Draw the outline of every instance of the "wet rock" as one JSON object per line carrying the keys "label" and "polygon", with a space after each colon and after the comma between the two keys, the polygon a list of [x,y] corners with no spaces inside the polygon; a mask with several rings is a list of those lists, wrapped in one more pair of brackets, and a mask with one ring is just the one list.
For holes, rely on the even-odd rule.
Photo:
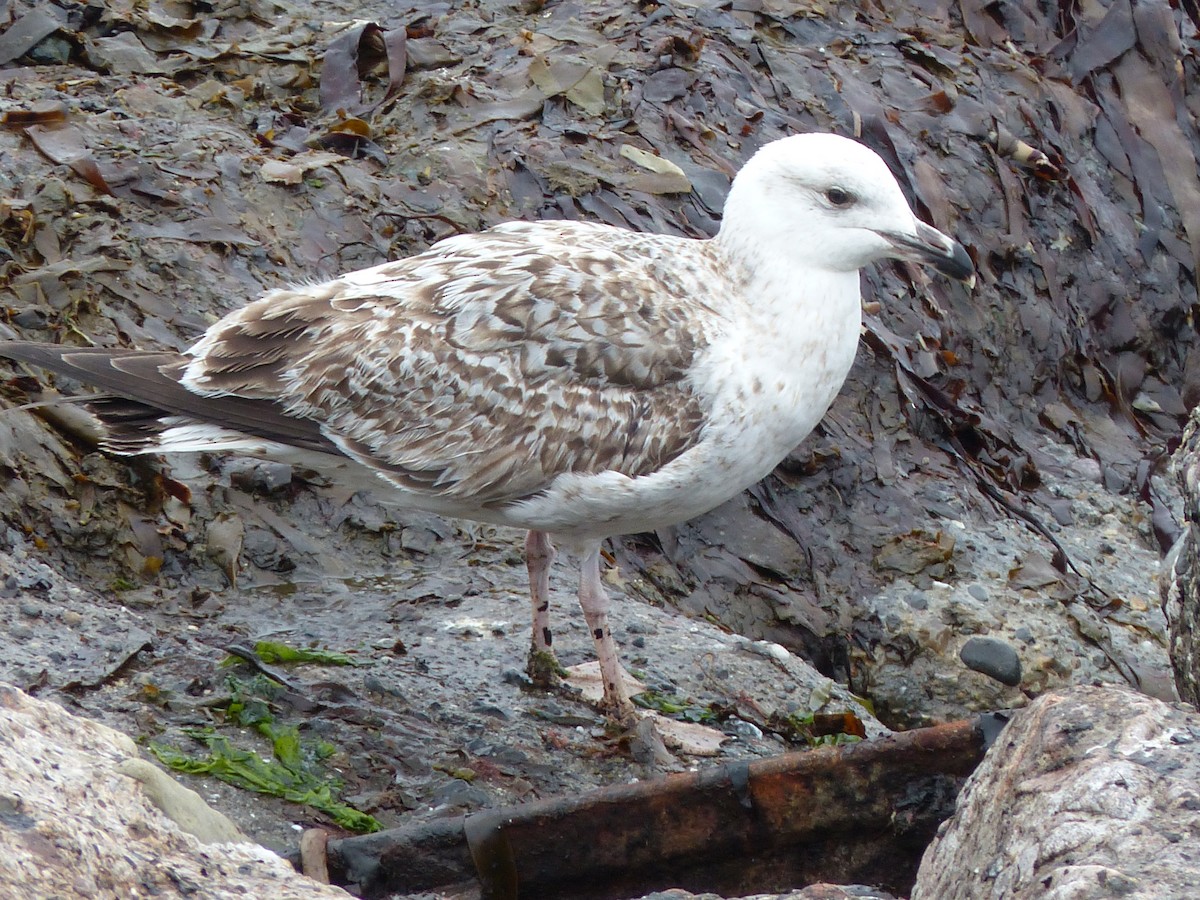
{"label": "wet rock", "polygon": [[957,811],[925,853],[912,895],[913,900],[1064,897],[1089,898],[1129,897],[1144,900],[1182,899],[1200,896],[1200,865],[1190,836],[1200,832],[1200,757],[1195,742],[1200,733],[1200,713],[1178,704],[1168,704],[1125,689],[1088,686],[1047,694],[1014,716],[958,797]]}
{"label": "wet rock", "polygon": [[262,528],[246,528],[241,543],[241,555],[258,568],[270,571],[289,572],[296,568],[296,564],[292,559],[286,546],[273,534]]}
{"label": "wet rock", "polygon": [[224,467],[232,484],[251,493],[270,494],[281,490],[292,483],[294,472],[293,467],[287,463],[247,459],[233,459]]}
{"label": "wet rock", "polygon": [[[8,897],[177,895],[201,892],[211,895],[270,897],[290,900],[349,897],[344,891],[306,879],[281,858],[239,836],[227,820],[208,809],[194,792],[186,791],[139,757],[134,741],[111,728],[71,715],[53,703],[36,700],[7,684],[0,684],[0,827],[0,881]],[[203,844],[160,810],[158,802],[184,819],[186,826],[222,843]],[[153,803],[138,782],[155,784]],[[190,793],[184,812],[175,798]],[[135,771],[136,781],[121,772]]]}
{"label": "wet rock", "polygon": [[1170,628],[1170,654],[1175,683],[1181,698],[1200,708],[1200,412],[1193,412],[1182,441],[1173,458],[1173,467],[1183,494],[1183,527],[1180,536],[1168,554],[1164,564],[1166,572],[1161,584],[1163,606]]}
{"label": "wet rock", "polygon": [[[872,651],[856,656],[861,679],[852,684],[859,693],[872,698],[882,719],[893,727],[911,727],[960,717],[964,712],[1023,706],[1031,695],[1081,682],[1157,685],[1170,680],[1171,664],[1165,651],[1167,626],[1150,577],[1157,569],[1158,552],[1141,531],[1146,509],[1134,499],[1101,494],[1074,471],[1071,453],[1055,451],[1056,467],[1044,469],[1045,485],[1051,491],[1082,497],[1080,508],[1088,512],[1087,526],[1060,530],[1056,538],[1073,560],[1090,560],[1089,578],[1123,601],[1118,609],[1101,617],[1091,607],[1104,601],[1088,597],[1080,584],[1061,595],[1039,588],[1026,588],[1008,577],[1016,561],[1043,557],[1037,533],[1009,519],[996,519],[986,528],[951,526],[963,555],[956,559],[957,577],[941,580],[900,579],[857,600],[855,615],[861,622],[868,613],[877,626],[863,630]],[[974,638],[1003,642],[1008,663],[966,672],[958,651]],[[1020,680],[1012,685],[996,676],[1017,677],[1012,655],[1019,654]],[[1121,546],[1121,553],[1105,556],[1100,550],[1106,544]],[[915,607],[910,598],[917,592],[922,599]]]}
{"label": "wet rock", "polygon": [[515,667],[507,667],[502,671],[501,678],[504,683],[516,686],[525,689],[531,689],[533,686],[533,681],[523,669],[519,669]]}
{"label": "wet rock", "polygon": [[30,330],[37,330],[44,329],[47,324],[47,314],[44,310],[34,307],[27,307],[15,313],[11,317],[12,323],[23,329]]}
{"label": "wet rock", "polygon": [[250,840],[227,817],[207,805],[198,793],[182,786],[165,772],[144,759],[132,757],[117,765],[117,771],[140,782],[147,798],[181,829],[206,844],[231,842],[244,843]]}
{"label": "wet rock", "polygon": [[995,679],[1006,685],[1015,686],[1021,682],[1021,665],[1019,656],[1011,646],[1002,640],[986,637],[972,637],[964,644],[959,653],[960,658],[965,665],[972,669]]}
{"label": "wet rock", "polygon": [[510,721],[513,717],[511,711],[492,703],[480,701],[472,704],[472,712],[484,716],[505,721]]}
{"label": "wet rock", "polygon": [[485,807],[491,805],[492,799],[487,791],[468,782],[457,778],[452,778],[433,792],[432,797],[432,805],[439,808],[463,808],[472,809]]}
{"label": "wet rock", "polygon": [[[35,219],[8,218],[0,243],[16,309],[43,309],[61,339],[180,348],[218,316],[270,286],[328,276],[418,250],[440,237],[513,218],[578,217],[673,233],[712,233],[733,166],[758,143],[796,128],[853,131],[887,154],[924,216],[964,240],[981,267],[978,289],[918,282],[899,264],[866,273],[867,341],[825,425],[773,476],[715,513],[661,536],[663,553],[641,537],[612,543],[632,592],[788,649],[791,657],[755,656],[714,635],[628,633],[657,660],[666,652],[682,690],[716,699],[744,692],[774,707],[854,704],[799,660],[806,658],[909,725],[1023,701],[1022,693],[962,666],[956,650],[972,632],[1023,645],[1026,686],[1033,693],[1076,680],[1150,683],[1168,670],[1158,604],[1145,604],[1159,551],[1135,472],[1178,428],[1167,385],[1194,403],[1196,332],[1178,325],[1195,296],[1194,131],[1186,98],[1195,81],[1194,4],[1137,4],[1138,28],[1102,5],[828,5],[795,4],[494,4],[484,1],[410,15],[384,4],[292,4],[269,20],[222,10],[207,24],[223,29],[229,47],[213,57],[209,32],[127,20],[139,3],[71,23],[72,42],[128,33],[155,40],[159,63],[195,57],[201,79],[130,78],[80,67],[12,68],[7,101],[17,112],[71,88],[71,116],[87,160],[118,186],[113,196],[36,150],[23,128],[0,130],[1,216],[28,203]],[[136,502],[138,475],[108,462],[94,466],[28,414],[0,416],[0,510],[11,533],[36,543],[93,606],[56,642],[54,614],[22,621],[0,663],[26,682],[100,684],[86,699],[90,713],[127,724],[146,714],[111,674],[152,634],[161,644],[145,666],[163,683],[183,669],[211,676],[216,634],[282,633],[299,642],[375,648],[379,635],[401,631],[412,655],[380,654],[391,673],[369,703],[390,717],[386,761],[462,739],[444,719],[432,725],[410,712],[450,708],[481,681],[506,688],[495,667],[477,678],[479,643],[438,644],[436,612],[469,564],[483,584],[489,619],[527,620],[519,546],[485,526],[477,543],[448,525],[330,529],[348,499],[336,490],[247,498],[241,512],[261,553],[233,591],[220,573],[232,556],[204,556],[204,524],[221,511],[206,470],[194,474],[196,515],[191,526],[163,522],[168,556],[139,619],[102,591],[127,572],[113,546],[115,505]],[[409,25],[409,70],[398,94],[365,118],[388,165],[348,158],[294,186],[257,178],[264,152],[281,162],[315,136],[281,108],[315,109],[325,40],[349,18]],[[592,52],[611,108],[598,117],[528,90],[531,61]],[[680,163],[696,192],[663,198],[621,186],[627,139]],[[1043,522],[1118,608],[1095,616],[1084,593],[1052,565],[1054,547],[979,487],[992,483]],[[538,793],[593,779],[628,778],[628,767],[567,762],[538,747]],[[583,156],[606,174],[561,180],[600,187],[586,197],[557,196],[547,174],[568,171]],[[953,535],[953,557],[926,556],[895,536]],[[294,809],[281,805],[246,818],[290,840]],[[529,638],[516,634],[486,665],[519,665]],[[1060,151],[1066,160],[1038,169],[1012,147]],[[25,317],[4,336],[44,338],[51,332]],[[180,240],[175,223],[205,216],[200,240]],[[183,600],[197,584],[222,593],[202,609]],[[197,724],[149,712],[152,733]],[[621,596],[617,623],[642,615],[643,603]],[[1012,66],[1013,44],[1046,66]],[[121,645],[88,642],[89,634],[112,627]],[[716,682],[705,656],[735,660]],[[200,647],[189,635],[197,617],[211,620]],[[500,706],[517,709],[525,699],[513,689]],[[285,46],[263,63],[263,40]],[[968,441],[965,456],[946,442],[947,434]],[[80,262],[129,267],[79,272]],[[519,563],[505,573],[492,547]],[[339,579],[363,576],[352,597]],[[554,590],[575,575],[559,565]]]}
{"label": "wet rock", "polygon": [[987,602],[989,595],[985,587],[978,584],[972,584],[967,587],[968,593],[974,598],[981,602]]}
{"label": "wet rock", "polygon": [[0,633],[10,636],[0,655],[0,680],[24,686],[38,681],[56,687],[69,685],[98,686],[142,649],[151,646],[152,637],[138,616],[125,607],[77,587],[31,556],[22,540],[14,537],[8,551],[0,554],[0,575],[10,595],[0,606]]}

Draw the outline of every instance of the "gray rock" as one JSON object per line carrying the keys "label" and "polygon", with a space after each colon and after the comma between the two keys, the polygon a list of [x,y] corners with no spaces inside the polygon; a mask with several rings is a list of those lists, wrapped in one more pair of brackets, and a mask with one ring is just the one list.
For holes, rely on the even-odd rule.
{"label": "gray rock", "polygon": [[1161,582],[1163,607],[1169,626],[1169,650],[1176,686],[1181,698],[1195,706],[1200,706],[1200,622],[1200,416],[1194,411],[1173,459],[1173,467],[1183,494],[1184,529],[1164,561],[1164,577]]}
{"label": "gray rock", "polygon": [[915,610],[923,610],[927,609],[929,604],[928,599],[925,594],[919,591],[914,591],[906,596],[906,602]]}
{"label": "gray rock", "polygon": [[1017,652],[1007,643],[999,639],[988,637],[970,637],[963,646],[958,654],[965,665],[974,670],[989,676],[1006,685],[1015,686],[1021,682],[1021,663]]}
{"label": "gray rock", "polygon": [[182,786],[161,769],[138,757],[130,757],[119,764],[115,770],[140,782],[147,797],[182,830],[197,837],[203,843],[249,842],[249,838],[240,831],[234,823],[221,813],[208,806],[196,792]]}
{"label": "gray rock", "polygon": [[973,584],[968,586],[967,590],[970,595],[978,601],[985,602],[989,599],[989,595],[987,589],[981,585],[977,584]]}
{"label": "gray rock", "polygon": [[[304,878],[280,857],[244,839],[227,819],[207,808],[198,795],[179,786],[140,758],[131,738],[106,726],[71,715],[57,705],[32,698],[12,686],[0,683],[0,842],[0,883],[5,897],[148,896],[174,897],[183,895],[267,897],[289,900],[350,897],[345,891]],[[162,812],[164,808],[180,818],[187,829],[223,843],[203,843]]]}
{"label": "gray rock", "polygon": [[1119,896],[1147,900],[1190,900],[1200,895],[1200,866],[1192,836],[1200,832],[1200,758],[1192,741],[1200,731],[1200,714],[1180,704],[1169,704],[1125,689],[1087,686],[1043,696],[1015,716],[961,792],[956,812],[925,853],[912,895],[913,900],[1070,897],[1079,900]]}
{"label": "gray rock", "polygon": [[[1126,601],[1114,614],[1099,615],[1088,603],[1085,582],[1052,569],[1043,536],[1009,517],[950,526],[957,537],[956,548],[972,548],[956,565],[956,572],[941,579],[900,578],[857,599],[855,616],[869,615],[882,624],[879,643],[857,661],[862,675],[855,688],[871,698],[881,719],[890,726],[908,728],[961,717],[965,712],[1022,706],[1030,697],[1079,683],[1137,684],[1147,693],[1169,699],[1176,697],[1166,647],[1167,623],[1151,586],[1160,559],[1157,545],[1140,530],[1152,511],[1137,498],[1106,493],[1074,472],[1074,452],[1046,444],[1038,450],[1055,461],[1042,470],[1047,490],[1074,498],[1076,524],[1055,534],[1072,561],[1086,566],[1087,578],[1107,595]],[[1020,688],[987,673],[965,668],[958,651],[973,636],[1000,640],[1020,652]],[[1166,485],[1160,493],[1169,503],[1174,485]],[[1105,545],[1121,547],[1116,555],[1101,552]],[[1029,586],[1044,579],[1055,581],[1048,587]],[[918,591],[922,601],[914,604],[910,598]],[[1034,568],[1048,573],[1032,578]]]}

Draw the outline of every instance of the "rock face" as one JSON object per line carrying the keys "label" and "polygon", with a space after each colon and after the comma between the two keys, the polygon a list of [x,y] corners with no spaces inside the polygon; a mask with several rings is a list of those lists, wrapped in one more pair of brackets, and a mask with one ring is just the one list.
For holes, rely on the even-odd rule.
{"label": "rock face", "polygon": [[[283,859],[250,842],[207,844],[185,832],[150,801],[135,781],[118,770],[138,758],[137,748],[129,737],[105,726],[73,716],[55,704],[39,701],[8,685],[0,684],[0,893],[7,897],[263,897],[313,900],[349,897],[344,891],[314,882],[296,873]],[[194,805],[187,812],[195,829],[197,814]]]}
{"label": "rock face", "polygon": [[959,797],[958,810],[924,855],[912,900],[991,898],[1095,898],[1116,896],[1159,900],[1200,897],[1200,860],[1194,850],[1200,815],[1200,712],[1117,688],[1082,687],[1043,696],[1015,716]]}
{"label": "rock face", "polygon": [[1200,421],[1194,412],[1172,461],[1183,496],[1184,529],[1164,563],[1165,576],[1162,581],[1163,607],[1169,624],[1170,654],[1177,689],[1182,700],[1200,708],[1200,649],[1196,646],[1200,635],[1200,500]]}
{"label": "rock face", "polygon": [[[190,19],[184,5],[11,2],[0,4],[0,71],[6,127],[0,130],[0,336],[41,340],[181,349],[217,317],[269,289],[406,256],[441,238],[511,219],[578,218],[691,237],[715,232],[731,171],[762,141],[814,128],[856,135],[886,155],[923,217],[967,243],[980,271],[976,290],[884,265],[865,275],[864,340],[848,384],[819,430],[767,480],[713,513],[666,533],[617,542],[610,578],[623,652],[672,661],[646,673],[653,688],[693,704],[787,713],[858,709],[846,690],[868,699],[887,725],[907,727],[1006,706],[1072,683],[1128,683],[1167,697],[1173,681],[1153,572],[1172,530],[1154,463],[1200,397],[1200,335],[1190,322],[1200,264],[1196,3],[806,3],[551,3],[219,2]],[[163,476],[90,453],[23,411],[4,410],[0,435],[0,678],[70,704],[131,734],[154,734],[176,747],[226,688],[220,646],[266,634],[285,643],[353,651],[368,666],[300,670],[279,720],[337,740],[346,789],[387,824],[629,779],[629,761],[574,748],[601,727],[588,708],[521,690],[529,614],[519,535],[393,513],[284,469],[223,460],[172,459]],[[213,782],[203,789],[257,839],[291,843],[297,808]],[[554,601],[563,662],[581,662],[592,642],[562,601]],[[731,752],[757,755],[782,750],[755,717],[735,721]],[[758,647],[717,632],[710,623],[791,649],[782,675]],[[23,404],[34,379],[5,368],[5,405]],[[68,434],[80,433],[77,407],[40,410]],[[699,620],[694,629],[668,621],[675,606]],[[486,775],[469,784],[451,774],[467,765]],[[554,590],[572,582],[563,557]],[[802,672],[805,659],[839,684]]]}

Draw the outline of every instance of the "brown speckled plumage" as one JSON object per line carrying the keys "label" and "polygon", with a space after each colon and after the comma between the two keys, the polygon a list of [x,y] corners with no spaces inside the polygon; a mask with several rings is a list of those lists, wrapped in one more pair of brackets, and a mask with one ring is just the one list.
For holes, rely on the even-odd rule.
{"label": "brown speckled plumage", "polygon": [[[406,490],[495,505],[536,494],[561,473],[615,471],[632,477],[655,471],[699,439],[704,410],[685,378],[715,323],[701,301],[670,282],[681,257],[693,256],[693,274],[699,278],[710,259],[694,252],[697,242],[656,238],[577,223],[519,223],[444,242],[420,256],[387,264],[313,288],[274,291],[218,324],[195,348],[183,381],[196,392],[274,400],[294,416],[317,420],[342,451]],[[650,303],[639,283],[660,282],[672,304]]]}
{"label": "brown speckled plumage", "polygon": [[914,217],[883,160],[860,144],[830,135],[799,135],[769,144],[753,157],[732,184],[720,233],[712,241],[695,241],[572,222],[516,223],[443,241],[421,254],[316,284],[276,290],[216,323],[186,354],[69,348],[0,341],[0,354],[69,373],[116,395],[92,404],[107,429],[105,446],[116,453],[227,450],[320,467],[358,487],[381,488],[401,505],[530,529],[527,545],[533,612],[532,671],[550,672],[549,577],[554,552],[549,533],[570,542],[582,555],[579,599],[598,654],[607,707],[625,715],[632,711],[608,622],[608,599],[600,576],[600,542],[607,536],[664,527],[710,510],[769,472],[821,420],[852,364],[860,327],[859,268],[885,255],[924,262],[964,279],[972,268],[963,248]]}

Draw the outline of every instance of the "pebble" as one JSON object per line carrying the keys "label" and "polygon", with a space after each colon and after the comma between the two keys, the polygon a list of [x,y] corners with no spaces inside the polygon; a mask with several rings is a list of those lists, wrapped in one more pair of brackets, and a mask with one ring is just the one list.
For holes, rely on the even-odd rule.
{"label": "pebble", "polygon": [[761,655],[775,660],[779,662],[785,662],[791,657],[791,653],[787,649],[781,645],[773,642],[772,641],[754,641],[749,645],[749,649]]}
{"label": "pebble", "polygon": [[989,595],[987,591],[982,585],[977,584],[968,585],[967,591],[973,598],[981,602],[987,602],[989,598]]}
{"label": "pebble", "polygon": [[912,591],[905,599],[909,606],[916,610],[924,610],[928,608],[929,603],[927,595],[923,592],[919,591]]}
{"label": "pebble", "polygon": [[741,739],[758,739],[763,736],[763,732],[757,726],[750,722],[735,718],[730,720],[726,727],[726,733]]}
{"label": "pebble", "polygon": [[431,799],[431,807],[452,807],[481,808],[492,804],[492,799],[487,791],[455,777],[441,786],[435,791]]}
{"label": "pebble", "polygon": [[508,721],[512,719],[511,713],[507,710],[495,704],[482,701],[476,701],[472,708],[473,712],[484,715],[503,721]]}
{"label": "pebble", "polygon": [[230,463],[227,469],[231,483],[249,492],[268,494],[278,491],[291,484],[293,477],[293,466],[280,462],[256,461],[247,461],[243,463],[239,460],[235,463]]}
{"label": "pebble", "polygon": [[1071,462],[1071,466],[1077,474],[1090,481],[1096,482],[1100,482],[1102,477],[1102,472],[1100,464],[1095,460],[1089,457],[1080,457]]}
{"label": "pebble", "polygon": [[972,637],[963,646],[959,654],[961,660],[967,667],[986,675],[1006,685],[1015,686],[1021,682],[1021,664],[1018,654],[1009,644],[999,639],[988,637]]}
{"label": "pebble", "polygon": [[533,683],[527,673],[522,670],[515,667],[509,667],[504,669],[501,675],[501,681],[506,684],[524,688],[533,686]]}

